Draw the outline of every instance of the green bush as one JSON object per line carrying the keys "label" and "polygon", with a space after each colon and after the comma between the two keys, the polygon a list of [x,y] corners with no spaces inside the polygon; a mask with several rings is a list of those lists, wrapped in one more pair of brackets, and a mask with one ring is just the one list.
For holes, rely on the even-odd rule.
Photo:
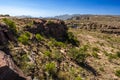
{"label": "green bush", "polygon": [[11,30],[15,33],[17,32],[16,27],[16,25],[12,20],[5,18],[4,17],[3,22],[7,25],[8,25]]}
{"label": "green bush", "polygon": [[80,49],[80,51],[84,52],[83,53],[87,51],[88,51],[89,45],[83,45]]}
{"label": "green bush", "polygon": [[54,22],[50,20],[48,22],[47,20],[47,25],[53,24]]}
{"label": "green bush", "polygon": [[40,34],[36,34],[35,36],[38,41],[41,41],[45,39],[40,35]]}
{"label": "green bush", "polygon": [[62,61],[64,57],[63,56],[60,52],[59,50],[54,50],[52,54],[53,54],[53,57],[56,61],[61,62]]}
{"label": "green bush", "polygon": [[27,54],[25,54],[21,56],[21,60],[27,62],[29,62],[30,61]]}
{"label": "green bush", "polygon": [[117,57],[116,54],[110,54],[112,53],[108,54],[108,56],[109,60],[114,59],[118,58]]}
{"label": "green bush", "polygon": [[99,55],[95,52],[93,52],[92,55],[93,57],[98,58]]}
{"label": "green bush", "polygon": [[115,75],[119,77],[120,77],[120,70],[116,70]]}
{"label": "green bush", "polygon": [[98,52],[99,50],[99,48],[95,47],[92,48],[93,51]]}
{"label": "green bush", "polygon": [[92,50],[93,51],[92,54],[93,57],[98,58],[100,56],[96,53],[99,52],[99,48],[95,47],[93,47]]}
{"label": "green bush", "polygon": [[112,59],[115,59],[120,58],[120,52],[115,53],[117,54],[110,54],[112,53],[108,54],[107,55],[110,60]]}
{"label": "green bush", "polygon": [[79,42],[75,36],[74,36],[72,32],[69,32],[67,33],[68,37],[68,41],[67,39],[68,43],[71,43],[72,45],[79,46]]}
{"label": "green bush", "polygon": [[50,74],[55,73],[56,72],[56,68],[55,63],[51,62],[52,63],[47,63],[45,66],[45,70]]}
{"label": "green bush", "polygon": [[18,41],[24,44],[28,44],[29,42],[30,36],[31,36],[29,32],[25,32],[25,33],[21,35],[18,37]]}
{"label": "green bush", "polygon": [[88,55],[81,49],[78,49],[74,48],[70,50],[69,54],[73,59],[74,60],[79,63],[84,62],[85,62],[85,58],[86,59]]}
{"label": "green bush", "polygon": [[55,41],[54,44],[56,47],[65,47],[65,44],[62,42]]}
{"label": "green bush", "polygon": [[76,77],[75,80],[82,80],[82,78],[80,77]]}
{"label": "green bush", "polygon": [[55,39],[51,38],[49,39],[52,41],[49,42],[49,46],[51,46],[55,47],[53,46],[58,47],[66,47],[66,44],[62,42],[56,41]]}
{"label": "green bush", "polygon": [[19,62],[20,68],[24,71],[22,72],[26,73],[26,75],[32,74],[30,72],[34,69],[35,65],[36,64],[30,63],[29,64],[30,60],[27,54],[25,54],[21,56],[20,59],[20,64]]}
{"label": "green bush", "polygon": [[45,56],[50,57],[51,57],[51,52],[49,51],[45,51],[44,54]]}
{"label": "green bush", "polygon": [[120,58],[120,52],[117,52],[116,56]]}

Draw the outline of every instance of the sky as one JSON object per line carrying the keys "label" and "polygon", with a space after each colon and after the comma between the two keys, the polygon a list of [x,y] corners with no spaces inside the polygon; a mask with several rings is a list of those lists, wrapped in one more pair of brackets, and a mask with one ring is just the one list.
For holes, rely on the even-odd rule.
{"label": "sky", "polygon": [[100,15],[98,14],[103,15],[120,15],[120,0],[0,0],[0,14],[8,14],[12,16],[17,16],[24,15],[38,17],[50,17],[59,15],[68,14],[93,14]]}

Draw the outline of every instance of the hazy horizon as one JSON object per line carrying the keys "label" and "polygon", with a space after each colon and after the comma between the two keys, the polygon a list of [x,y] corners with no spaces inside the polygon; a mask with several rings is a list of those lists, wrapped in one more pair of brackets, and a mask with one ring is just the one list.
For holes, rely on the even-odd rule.
{"label": "hazy horizon", "polygon": [[88,0],[33,0],[35,1],[31,0],[18,0],[20,1],[16,0],[0,0],[0,14],[8,14],[12,16],[19,16],[24,15],[36,17],[51,17],[60,15],[69,14],[69,15],[76,14],[85,14],[102,15],[120,15],[120,9],[119,11],[120,7],[120,1],[110,0],[90,0],[92,1]]}

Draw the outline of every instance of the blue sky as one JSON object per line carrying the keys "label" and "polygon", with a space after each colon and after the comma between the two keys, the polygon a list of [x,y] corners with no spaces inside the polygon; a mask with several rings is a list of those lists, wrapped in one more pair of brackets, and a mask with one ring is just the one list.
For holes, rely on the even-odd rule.
{"label": "blue sky", "polygon": [[44,17],[49,16],[53,16],[67,14],[103,14],[107,15],[105,14],[114,15],[120,15],[120,0],[0,0],[0,14],[9,14],[13,16],[20,15],[25,15],[38,16],[36,17],[42,16]]}

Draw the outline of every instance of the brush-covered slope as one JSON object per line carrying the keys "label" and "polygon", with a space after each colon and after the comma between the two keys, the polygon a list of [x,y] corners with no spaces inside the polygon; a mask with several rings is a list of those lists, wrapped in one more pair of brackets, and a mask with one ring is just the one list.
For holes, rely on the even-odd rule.
{"label": "brush-covered slope", "polygon": [[[76,28],[68,28],[66,24],[70,23],[68,22],[70,21],[65,21],[66,23],[65,25],[64,21],[58,20],[39,19],[35,18],[17,18],[9,17],[7,18],[1,18],[0,21],[1,22],[0,29],[0,50],[5,52],[13,60],[15,65],[21,69],[24,74],[28,79],[41,80],[119,80],[120,78],[120,61],[119,63],[120,57],[120,37],[119,35],[109,34],[102,33],[96,30],[91,30]],[[74,23],[74,21],[71,22]]]}

